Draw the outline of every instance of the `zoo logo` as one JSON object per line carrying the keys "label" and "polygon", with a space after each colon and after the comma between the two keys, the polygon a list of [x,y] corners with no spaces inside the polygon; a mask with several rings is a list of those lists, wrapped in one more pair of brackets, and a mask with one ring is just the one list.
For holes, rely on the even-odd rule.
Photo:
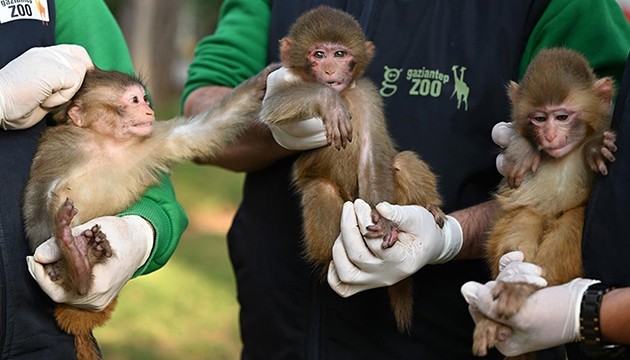
{"label": "zoo logo", "polygon": [[[406,72],[406,79],[412,84],[408,94],[415,96],[430,96],[436,98],[442,95],[442,91],[444,84],[449,83],[450,77],[448,73],[443,73],[439,70],[422,68],[418,69],[408,69]],[[469,87],[464,80],[464,74],[467,67],[455,65],[451,68],[455,81],[454,88],[450,98],[456,97],[457,102],[457,110],[461,109],[463,104],[463,110],[467,112],[468,108]],[[382,86],[379,91],[380,95],[384,97],[389,97],[395,94],[398,88],[396,84],[403,72],[403,68],[391,68],[384,65],[384,79],[381,83]]]}
{"label": "zoo logo", "polygon": [[399,79],[401,72],[402,74],[402,69],[390,68],[388,66],[384,66],[385,71],[383,75],[384,79],[381,84],[382,86],[379,92],[381,96],[386,97],[392,96],[397,90],[397,87],[394,83]]}

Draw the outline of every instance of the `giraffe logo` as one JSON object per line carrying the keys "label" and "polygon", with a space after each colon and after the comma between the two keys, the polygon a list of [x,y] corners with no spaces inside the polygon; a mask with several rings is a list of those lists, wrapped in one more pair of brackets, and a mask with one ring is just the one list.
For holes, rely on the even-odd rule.
{"label": "giraffe logo", "polygon": [[454,95],[457,95],[457,109],[459,110],[463,101],[464,105],[464,110],[467,111],[468,109],[468,102],[467,102],[469,94],[469,88],[467,84],[463,80],[466,67],[462,66],[460,68],[460,72],[458,77],[457,71],[458,65],[453,65],[452,69],[455,81],[454,90],[450,98],[453,98]]}
{"label": "giraffe logo", "polygon": [[397,87],[394,83],[399,79],[402,69],[392,68],[387,67],[389,66],[384,66],[385,71],[384,74],[384,79],[381,84],[382,86],[379,92],[381,96],[386,97],[392,96],[397,91]]}

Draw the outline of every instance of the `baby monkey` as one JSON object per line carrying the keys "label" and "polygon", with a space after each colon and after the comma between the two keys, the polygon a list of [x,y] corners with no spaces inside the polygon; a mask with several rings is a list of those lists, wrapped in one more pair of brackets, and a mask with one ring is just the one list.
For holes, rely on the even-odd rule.
{"label": "baby monkey", "polygon": [[[114,255],[104,234],[107,230],[97,225],[77,235],[72,234],[72,227],[101,216],[118,214],[137,201],[147,188],[158,183],[161,176],[177,163],[198,156],[211,157],[237,137],[251,119],[257,116],[266,85],[267,69],[239,86],[214,106],[192,118],[181,117],[166,121],[156,121],[143,84],[137,78],[120,72],[94,69],[87,72],[81,88],[69,102],[53,110],[54,119],[61,125],[48,128],[42,137],[34,159],[25,193],[23,209],[26,233],[32,250],[54,235],[63,257],[58,263],[47,265],[46,270],[51,279],[70,292],[85,296],[92,284],[92,267]],[[79,359],[95,359],[99,357],[91,339],[91,330],[108,320],[114,306],[113,301],[104,311],[94,312],[62,304],[57,305],[55,311],[57,322],[64,331],[74,334]]]}
{"label": "baby monkey", "polygon": [[[550,285],[563,283],[582,275],[581,242],[585,208],[597,170],[605,173],[598,164],[614,160],[607,155],[615,150],[612,133],[606,133],[610,125],[610,107],[614,92],[613,80],[607,76],[598,80],[585,57],[570,49],[554,48],[541,51],[530,64],[520,84],[511,81],[508,92],[512,107],[512,122],[516,132],[505,151],[506,161],[516,167],[535,162],[535,172],[526,172],[521,182],[509,177],[500,187],[496,196],[500,206],[499,215],[491,231],[487,245],[487,257],[495,278],[498,274],[500,256],[518,249],[524,253],[526,261],[540,266]],[[498,316],[507,319],[516,314],[526,299],[539,288],[529,283],[509,283],[498,281],[493,293],[498,302]],[[474,334],[473,353],[479,356],[485,356],[488,348],[493,348],[505,329],[488,318],[477,322]],[[534,359],[534,353],[521,355],[520,359]]]}
{"label": "baby monkey", "polygon": [[[332,259],[332,247],[339,233],[339,222],[344,202],[361,198],[373,207],[383,201],[400,204],[418,204],[431,210],[441,227],[445,218],[440,208],[441,200],[437,190],[437,180],[427,164],[411,151],[398,152],[387,129],[382,100],[375,86],[363,74],[374,54],[374,44],[367,40],[357,21],[350,15],[340,10],[325,6],[320,6],[301,15],[291,27],[289,34],[280,41],[280,52],[283,68],[269,77],[281,76],[283,81],[269,90],[261,109],[261,120],[271,127],[291,124],[316,117],[322,119],[329,145],[301,153],[294,164],[292,178],[301,199],[305,251],[307,259],[324,271]],[[413,297],[411,277],[389,287],[390,302],[400,331],[407,331],[411,325]],[[391,247],[397,239],[397,227],[373,210],[373,224],[364,236],[371,238],[384,238],[383,248]]]}

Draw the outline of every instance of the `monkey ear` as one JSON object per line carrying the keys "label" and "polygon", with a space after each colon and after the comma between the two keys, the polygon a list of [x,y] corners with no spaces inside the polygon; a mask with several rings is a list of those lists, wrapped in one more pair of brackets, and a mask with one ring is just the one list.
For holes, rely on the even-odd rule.
{"label": "monkey ear", "polygon": [[366,54],[369,60],[370,58],[370,61],[373,57],[375,52],[375,46],[372,41],[366,41],[365,44]]}
{"label": "monkey ear", "polygon": [[69,117],[76,126],[81,127],[84,123],[82,114],[80,106],[75,104],[70,107],[67,113]]}
{"label": "monkey ear", "polygon": [[614,86],[614,80],[610,77],[606,77],[599,79],[594,83],[593,88],[594,93],[601,99],[608,104],[612,99],[615,91]]}
{"label": "monkey ear", "polygon": [[519,84],[513,81],[510,81],[508,87],[507,92],[510,99],[513,104],[517,101],[518,97]]}
{"label": "monkey ear", "polygon": [[284,66],[287,67],[290,65],[289,56],[289,54],[294,44],[293,40],[290,38],[286,37],[284,38],[283,38],[279,41],[280,53],[281,60]]}

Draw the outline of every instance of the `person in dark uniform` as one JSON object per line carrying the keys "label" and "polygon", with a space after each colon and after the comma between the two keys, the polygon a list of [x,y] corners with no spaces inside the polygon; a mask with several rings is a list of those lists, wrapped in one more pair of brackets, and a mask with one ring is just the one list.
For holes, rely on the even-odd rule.
{"label": "person in dark uniform", "polygon": [[[437,259],[421,259],[407,272],[391,271],[404,256],[387,259],[364,278],[375,279],[370,283],[322,283],[302,256],[300,211],[297,197],[290,184],[291,167],[300,147],[284,148],[275,141],[269,129],[254,127],[210,164],[247,173],[242,202],[227,237],[230,255],[236,276],[244,359],[471,359],[473,323],[459,289],[467,280],[486,281],[489,275],[480,258],[482,238],[493,210],[490,196],[501,178],[495,167],[496,149],[489,136],[493,125],[510,117],[505,84],[521,76],[530,60],[542,48],[563,45],[583,52],[600,76],[620,76],[630,44],[630,29],[618,5],[613,1],[553,0],[497,1],[364,1],[226,0],[223,4],[216,33],[199,41],[183,95],[184,111],[187,115],[199,112],[249,76],[278,59],[278,41],[302,12],[324,3],[353,14],[376,47],[376,56],[365,73],[377,86],[384,101],[388,126],[400,150],[416,150],[438,176],[445,210],[463,230],[447,257],[430,266]],[[413,324],[409,334],[398,333],[383,284],[408,276],[413,276],[415,287]],[[501,356],[495,351],[487,358],[494,359]]]}
{"label": "person in dark uniform", "polygon": [[81,85],[86,70],[94,64],[104,69],[113,69],[133,73],[132,63],[122,34],[111,13],[102,0],[41,0],[37,1],[0,1],[0,134],[0,252],[0,359],[76,359],[73,337],[65,333],[57,326],[53,313],[55,301],[95,310],[105,308],[132,276],[150,272],[162,266],[171,255],[187,223],[187,218],[177,201],[169,179],[165,176],[162,183],[147,191],[139,201],[119,217],[99,218],[98,222],[106,229],[109,241],[119,256],[94,268],[95,286],[83,297],[74,297],[52,282],[45,274],[42,263],[54,261],[59,253],[55,243],[49,241],[38,248],[35,256],[31,256],[24,232],[24,223],[21,213],[22,198],[38,139],[48,125],[43,119],[49,108],[70,99]]}

